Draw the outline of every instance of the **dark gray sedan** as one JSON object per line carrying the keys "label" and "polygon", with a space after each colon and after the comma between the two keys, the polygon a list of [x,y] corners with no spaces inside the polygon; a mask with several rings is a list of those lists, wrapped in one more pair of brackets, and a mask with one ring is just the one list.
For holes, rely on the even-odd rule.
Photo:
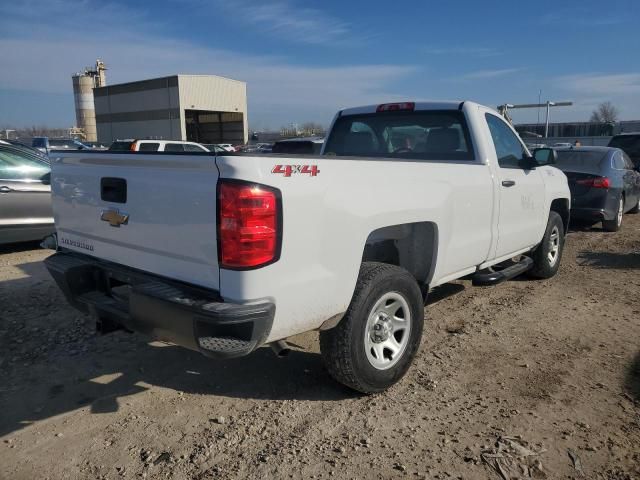
{"label": "dark gray sedan", "polygon": [[42,239],[55,231],[51,204],[50,185],[50,167],[39,157],[9,145],[0,145],[0,244],[37,240]]}
{"label": "dark gray sedan", "polygon": [[590,221],[594,223],[601,222],[605,231],[617,231],[621,226],[624,213],[638,213],[640,209],[640,174],[628,156],[619,148],[599,147],[572,147],[557,149],[557,167],[566,174],[571,192],[571,219]]}

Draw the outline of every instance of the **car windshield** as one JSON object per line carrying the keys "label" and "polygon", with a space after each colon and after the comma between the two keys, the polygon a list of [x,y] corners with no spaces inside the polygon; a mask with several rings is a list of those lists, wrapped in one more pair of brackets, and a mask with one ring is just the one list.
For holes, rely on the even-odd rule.
{"label": "car windshield", "polygon": [[461,111],[444,111],[434,111],[386,112],[373,114],[347,115],[337,119],[329,137],[325,149],[325,155],[379,157],[470,161],[475,159],[465,118]]}
{"label": "car windshield", "polygon": [[624,150],[627,155],[635,157],[640,157],[640,134],[638,135],[622,135],[616,136],[612,138],[609,144],[610,147],[615,147]]}
{"label": "car windshield", "polygon": [[569,171],[573,170],[588,171],[600,171],[603,161],[608,157],[608,151],[600,151],[562,150],[557,152],[557,158],[555,166],[560,169]]}
{"label": "car windshield", "polygon": [[30,180],[37,181],[50,172],[49,166],[40,160],[34,155],[27,154],[12,148],[0,148],[0,180]]}

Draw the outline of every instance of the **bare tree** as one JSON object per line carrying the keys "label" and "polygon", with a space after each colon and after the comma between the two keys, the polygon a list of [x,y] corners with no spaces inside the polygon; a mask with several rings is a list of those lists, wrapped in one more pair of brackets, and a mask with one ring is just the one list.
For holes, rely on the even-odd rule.
{"label": "bare tree", "polygon": [[618,119],[619,113],[618,109],[610,102],[609,101],[601,103],[597,108],[597,109],[593,111],[590,120],[592,122],[596,122],[605,124],[610,123],[615,123]]}
{"label": "bare tree", "polygon": [[313,122],[304,122],[301,128],[303,135],[311,136],[314,135],[324,135],[325,129],[321,124]]}

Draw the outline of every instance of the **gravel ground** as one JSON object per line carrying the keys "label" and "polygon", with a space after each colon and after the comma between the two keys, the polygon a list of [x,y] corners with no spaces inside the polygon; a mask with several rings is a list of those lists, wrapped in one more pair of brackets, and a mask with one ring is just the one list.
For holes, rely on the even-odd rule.
{"label": "gravel ground", "polygon": [[315,333],[293,338],[296,349],[287,359],[278,359],[266,348],[246,358],[226,362],[209,360],[189,351],[122,332],[97,337],[91,320],[68,306],[41,263],[48,253],[31,245],[0,249],[0,479],[125,478],[351,478],[500,479],[494,468],[519,468],[523,478],[640,479],[640,216],[627,215],[621,232],[609,235],[596,228],[571,231],[560,273],[550,281],[517,280],[492,288],[474,288],[465,280],[434,289],[425,312],[425,332],[418,358],[403,382],[382,395],[359,396],[332,382],[321,365]]}

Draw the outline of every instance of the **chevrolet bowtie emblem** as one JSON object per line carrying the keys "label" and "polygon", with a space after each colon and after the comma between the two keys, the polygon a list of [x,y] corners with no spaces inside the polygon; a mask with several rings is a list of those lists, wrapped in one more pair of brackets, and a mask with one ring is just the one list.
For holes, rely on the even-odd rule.
{"label": "chevrolet bowtie emblem", "polygon": [[117,209],[111,209],[102,211],[100,219],[107,222],[114,227],[121,227],[119,226],[128,223],[129,215],[126,213],[122,213]]}

